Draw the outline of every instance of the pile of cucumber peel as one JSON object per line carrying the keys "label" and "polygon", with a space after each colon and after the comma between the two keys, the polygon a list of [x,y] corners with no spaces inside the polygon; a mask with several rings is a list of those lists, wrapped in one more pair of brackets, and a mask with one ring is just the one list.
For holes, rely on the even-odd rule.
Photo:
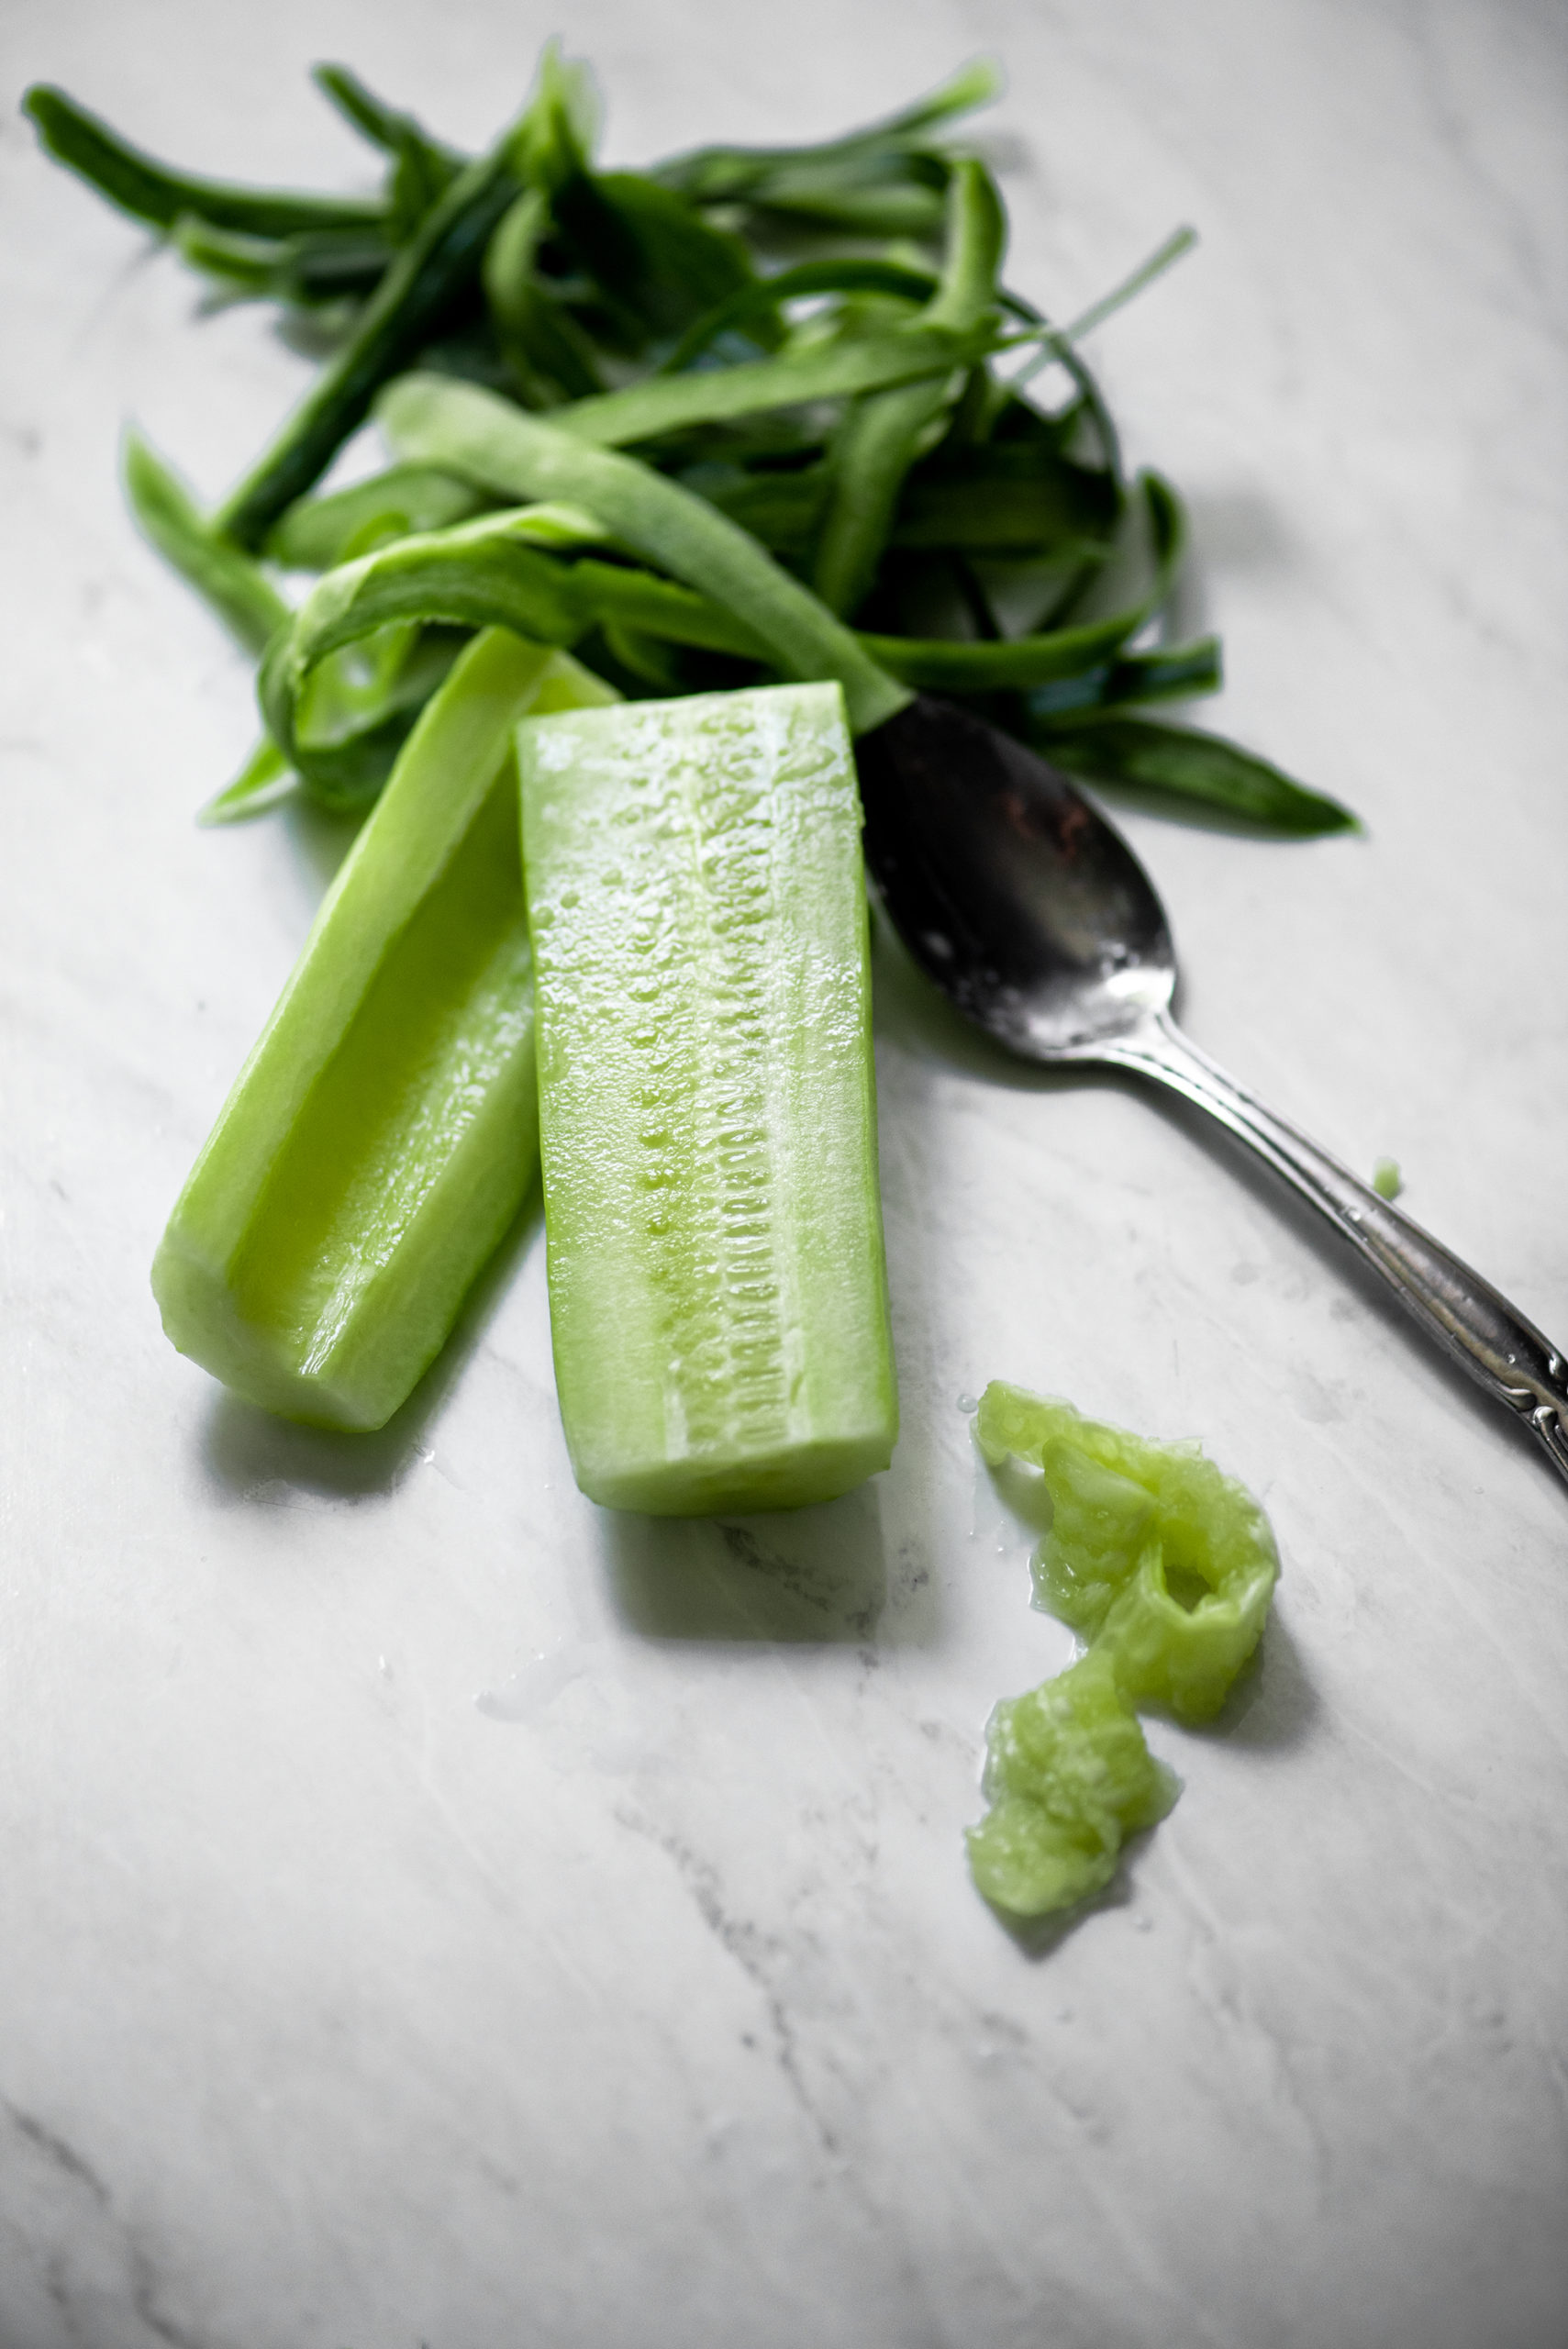
{"label": "pile of cucumber peel", "polygon": [[[543,1177],[554,1360],[565,1435],[581,1488],[608,1507],[687,1515],[783,1508],[832,1497],[887,1464],[898,1431],[877,1177],[866,909],[852,743],[926,689],[953,697],[1084,776],[1291,838],[1351,828],[1350,812],[1235,743],[1148,712],[1218,688],[1218,640],[1172,641],[1170,610],[1186,530],[1178,494],[1155,473],[1126,473],[1114,422],[1078,343],[1194,241],[1184,228],[1080,317],[1054,324],[1002,282],[1006,216],[992,174],[951,128],[997,89],[984,63],[895,117],[811,147],[706,147],[635,172],[599,168],[592,79],[550,47],[526,105],[483,155],[462,152],[334,66],[316,83],[384,161],[381,193],[362,199],[229,185],[162,165],[50,86],[24,101],[48,151],[176,249],[217,299],[272,301],[327,355],[308,393],[228,496],[208,508],[139,436],[127,436],[125,484],[142,530],[257,661],[261,738],[203,820],[231,823],[297,796],[361,821],[298,964],[195,1167],[157,1254],[153,1286],[172,1342],[264,1408],[344,1431],[383,1427],[439,1353],[474,1280]],[[1189,1716],[1210,1710],[1256,1640],[1273,1578],[1273,1540],[1245,1497],[1162,1469],[1163,1493],[1242,1527],[1245,1572],[1222,1559],[1195,1597],[1175,1592],[1151,1532],[1149,1463],[992,1389],[980,1433],[991,1457],[1024,1452],[1062,1484],[1051,1602],[1092,1641],[1083,1663],[993,1722],[990,1817],[971,1840],[976,1881],[1000,1908],[1039,1914],[1099,1887],[1126,1833],[1174,1798],[1130,1709],[1148,1697]],[[1105,1589],[1084,1583],[1065,1535],[1078,1491],[1098,1524],[1115,1481],[1126,1539]]]}
{"label": "pile of cucumber peel", "polygon": [[[1114,420],[1078,343],[1195,241],[1184,228],[1078,317],[1054,324],[1003,283],[1006,216],[991,172],[951,142],[956,120],[997,95],[998,74],[983,61],[888,119],[810,147],[706,147],[633,172],[598,169],[593,79],[550,47],[526,104],[483,156],[462,153],[337,65],[317,69],[317,86],[384,161],[382,194],[365,199],[235,186],[183,173],[147,156],[55,87],[35,86],[23,102],[50,153],[172,245],[215,300],[269,300],[328,353],[308,394],[229,495],[207,512],[142,440],[127,441],[126,486],[145,532],[252,651],[272,651],[262,682],[268,736],[208,818],[246,815],[296,789],[336,809],[366,809],[468,631],[497,625],[564,648],[628,699],[711,691],[777,677],[840,679],[856,724],[870,723],[871,673],[962,699],[1081,774],[1294,837],[1351,826],[1350,812],[1233,743],[1142,713],[1218,689],[1218,640],[1167,641],[1171,596],[1186,535],[1180,497],[1157,473],[1126,474]],[[325,493],[321,480],[373,417],[395,462]],[[629,451],[615,512],[595,503],[604,451]],[[290,617],[301,575],[326,574]]]}

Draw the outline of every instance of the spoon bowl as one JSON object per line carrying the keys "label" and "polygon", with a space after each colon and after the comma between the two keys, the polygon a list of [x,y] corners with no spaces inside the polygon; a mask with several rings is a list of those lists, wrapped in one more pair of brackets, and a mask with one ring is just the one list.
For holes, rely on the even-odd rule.
{"label": "spoon bowl", "polygon": [[919,696],[857,742],[867,867],[884,909],[915,963],[965,1018],[1015,1054],[1045,1064],[1098,1063],[1127,1069],[1181,1093],[1221,1121],[1335,1226],[1434,1339],[1529,1428],[1568,1479],[1568,1365],[1559,1352],[1489,1284],[1300,1131],[1233,1081],[1183,1034],[1171,1015],[1177,967],[1170,927],[1154,885],[1121,835],[1056,768],[971,712]]}
{"label": "spoon bowl", "polygon": [[1177,973],[1171,930],[1152,883],[1119,833],[1095,811],[1063,774],[1012,739],[955,705],[921,696],[858,745],[868,865],[890,917],[915,961],[966,1017],[1022,1057],[1046,1061],[1092,1054],[1170,1008]]}

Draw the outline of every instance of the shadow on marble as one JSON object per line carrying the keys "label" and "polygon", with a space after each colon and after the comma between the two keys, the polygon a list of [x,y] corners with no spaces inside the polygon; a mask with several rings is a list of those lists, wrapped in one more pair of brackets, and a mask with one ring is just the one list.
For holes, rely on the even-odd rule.
{"label": "shadow on marble", "polygon": [[1094,1083],[1122,1083],[1150,1098],[1151,1089],[1108,1069],[1052,1069],[1015,1055],[962,1018],[916,965],[879,911],[873,928],[873,1034],[915,1060],[939,1063],[957,1072],[1014,1092],[1051,1094]]}
{"label": "shadow on marble", "polygon": [[[1321,1706],[1308,1678],[1298,1645],[1278,1612],[1271,1612],[1260,1646],[1237,1678],[1223,1707],[1213,1720],[1187,1733],[1259,1749],[1283,1751],[1305,1742],[1320,1716]],[[1027,1529],[1042,1533],[1050,1530],[1052,1513],[1049,1494],[1040,1471],[1011,1458],[988,1472],[998,1497]],[[1151,1717],[1176,1720],[1158,1706],[1139,1706]]]}
{"label": "shadow on marble", "polygon": [[[1261,1752],[1284,1753],[1307,1740],[1323,1710],[1303,1665],[1300,1650],[1284,1621],[1274,1614],[1267,1624],[1260,1648],[1233,1687],[1224,1707],[1212,1721],[1184,1732],[1195,1740],[1218,1742]],[[1092,1916],[1132,1908],[1136,1898],[1135,1876],[1141,1854],[1161,1827],[1158,1822],[1125,1841],[1115,1876],[1101,1893],[1066,1911],[1038,1919],[1018,1918],[995,1909],[992,1914],[1029,1960],[1044,1960]],[[1145,1719],[1173,1720],[1162,1708],[1139,1706]]]}
{"label": "shadow on marble", "polygon": [[[1481,1415],[1539,1464],[1540,1448],[1524,1422],[1488,1400],[1460,1365],[1421,1333],[1381,1279],[1328,1223],[1202,1110],[1164,1088],[1112,1068],[1051,1070],[1013,1056],[963,1022],[917,969],[879,919],[873,960],[877,1034],[912,1056],[940,1059],[951,1067],[1017,1092],[1049,1094],[1086,1084],[1113,1086],[1136,1097],[1150,1112],[1176,1125],[1222,1172],[1293,1233],[1343,1293],[1346,1315],[1358,1308],[1372,1315],[1427,1365],[1429,1372],[1449,1393],[1456,1408]],[[1433,1447],[1440,1442],[1440,1423],[1433,1418]],[[1175,1010],[1181,1015],[1183,989],[1178,984]],[[1485,1260],[1473,1268],[1485,1275]]]}
{"label": "shadow on marble", "polygon": [[986,126],[967,142],[969,149],[982,159],[995,176],[1001,178],[1027,178],[1036,175],[1035,150],[1030,141],[1016,129]]}
{"label": "shadow on marble", "polygon": [[879,909],[873,921],[873,992],[874,1033],[916,1059],[938,1059],[965,1074],[1023,1089],[1052,1089],[1069,1080],[1016,1058],[964,1020],[916,966]]}
{"label": "shadow on marble", "polygon": [[336,1432],[282,1419],[219,1387],[215,1393],[203,1439],[203,1460],[208,1477],[227,1499],[267,1506],[294,1488],[349,1500],[392,1493],[424,1451],[427,1431],[481,1343],[499,1300],[540,1226],[539,1200],[536,1192],[472,1287],[447,1342],[404,1405],[382,1429],[367,1435]]}
{"label": "shadow on marble", "polygon": [[1199,489],[1185,495],[1190,551],[1181,568],[1166,611],[1165,632],[1168,642],[1180,643],[1207,633],[1212,624],[1208,580],[1213,573],[1250,576],[1289,570],[1297,553],[1279,507],[1251,489]]}
{"label": "shadow on marble", "polygon": [[363,817],[333,814],[297,794],[288,802],[284,810],[285,829],[298,867],[310,884],[317,900],[325,894],[358,834]]}
{"label": "shadow on marble", "polygon": [[1031,1962],[1041,1962],[1052,1955],[1073,1934],[1096,1916],[1130,1909],[1135,1905],[1136,1890],[1132,1880],[1137,1863],[1159,1828],[1157,1824],[1128,1837],[1122,1847],[1116,1874],[1101,1892],[1062,1911],[1037,1918],[1018,1917],[987,1903],[993,1917],[1021,1954]]}
{"label": "shadow on marble", "polygon": [[[1542,1449],[1524,1420],[1489,1398],[1459,1364],[1423,1332],[1397,1300],[1392,1289],[1320,1216],[1203,1112],[1176,1096],[1112,1074],[1108,1081],[1132,1085],[1156,1112],[1181,1127],[1193,1142],[1288,1229],[1342,1294],[1335,1308],[1339,1318],[1350,1319],[1359,1309],[1374,1319],[1446,1392],[1455,1409],[1478,1416],[1540,1469]],[[1442,1421],[1434,1411],[1430,1439],[1434,1459],[1442,1442]],[[1371,1350],[1366,1357],[1369,1382],[1376,1373]],[[1472,1267],[1486,1277],[1485,1253]],[[1271,1335],[1284,1348],[1276,1325]]]}
{"label": "shadow on marble", "polygon": [[[1185,1731],[1190,1737],[1262,1751],[1284,1753],[1309,1738],[1321,1714],[1321,1705],[1305,1670],[1299,1648],[1282,1619],[1272,1615],[1257,1653],[1240,1676],[1220,1713],[1200,1729]],[[1125,1841],[1116,1876],[1100,1894],[1065,1912],[1036,1920],[1013,1918],[999,1910],[992,1911],[1019,1949],[1030,1960],[1047,1959],[1079,1927],[1097,1914],[1132,1908],[1136,1899],[1135,1876],[1141,1854],[1161,1827],[1159,1821]],[[1172,1719],[1158,1707],[1140,1707],[1140,1715],[1156,1720]]]}
{"label": "shadow on marble", "polygon": [[1276,1609],[1270,1614],[1258,1651],[1238,1678],[1219,1713],[1195,1735],[1253,1750],[1283,1753],[1307,1742],[1322,1717],[1322,1704],[1309,1678],[1299,1644]]}
{"label": "shadow on marble", "polygon": [[601,1548],[611,1602],[624,1627],[641,1637],[656,1641],[772,1643],[863,1644],[877,1637],[889,1594],[878,1490],[869,1484],[829,1504],[740,1520],[663,1519],[599,1510]]}

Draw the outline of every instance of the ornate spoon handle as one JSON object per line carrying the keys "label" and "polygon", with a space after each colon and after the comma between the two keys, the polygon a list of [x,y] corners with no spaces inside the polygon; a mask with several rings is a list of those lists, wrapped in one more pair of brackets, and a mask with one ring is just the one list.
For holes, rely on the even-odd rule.
{"label": "ornate spoon handle", "polygon": [[1568,1479],[1568,1365],[1562,1354],[1493,1286],[1292,1125],[1260,1103],[1195,1047],[1162,1011],[1121,1039],[1101,1044],[1084,1055],[1126,1067],[1165,1085],[1208,1111],[1247,1143],[1334,1225],[1391,1286],[1407,1309],[1477,1382],[1529,1425],[1561,1474]]}

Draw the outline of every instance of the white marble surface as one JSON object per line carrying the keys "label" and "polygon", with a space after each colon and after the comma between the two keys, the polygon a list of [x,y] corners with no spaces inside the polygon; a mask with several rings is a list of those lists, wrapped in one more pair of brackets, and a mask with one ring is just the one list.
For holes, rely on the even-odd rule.
{"label": "white marble surface", "polygon": [[[56,77],[157,148],[210,167],[350,185],[356,148],[309,95],[303,70],[339,54],[477,143],[511,102],[553,17],[498,0],[9,0],[0,17],[0,759],[4,769],[4,1601],[0,1601],[0,2342],[5,2349],[1548,2349],[1568,2337],[1564,2038],[1568,1497],[1543,1463],[1224,1148],[1129,1089],[1034,1082],[954,1049],[885,985],[880,1039],[886,1192],[906,1430],[894,1468],[830,1509],[739,1527],[650,1527],[598,1515],[568,1475],[550,1387],[541,1250],[530,1230],[420,1398],[384,1440],[332,1442],[227,1402],[163,1343],[145,1266],[174,1192],[308,922],[332,843],[305,826],[201,835],[192,808],[234,768],[251,716],[245,668],[123,518],[114,453],[134,416],[215,494],[253,451],[304,377],[302,366],[242,309],[198,325],[187,283],[41,158],[14,110],[22,85]],[[1409,1205],[1548,1329],[1565,1335],[1563,17],[1552,0],[583,0],[571,37],[600,64],[614,149],[825,131],[996,50],[1009,74],[1015,281],[1060,311],[1088,298],[1181,218],[1203,231],[1201,252],[1098,340],[1136,454],[1189,492],[1199,549],[1193,607],[1224,629],[1223,726],[1364,811],[1365,839],[1284,848],[1145,818],[1132,820],[1179,933],[1197,1038],[1363,1167],[1396,1156]],[[960,1836],[995,1696],[1029,1685],[1067,1653],[1065,1635],[1029,1609],[1024,1546],[975,1475],[959,1398],[995,1374],[1057,1389],[1148,1432],[1196,1433],[1273,1514],[1286,1569],[1260,1677],[1218,1735],[1154,1729],[1187,1793],[1108,1898],[1040,1954],[1023,1952],[975,1898]]]}

